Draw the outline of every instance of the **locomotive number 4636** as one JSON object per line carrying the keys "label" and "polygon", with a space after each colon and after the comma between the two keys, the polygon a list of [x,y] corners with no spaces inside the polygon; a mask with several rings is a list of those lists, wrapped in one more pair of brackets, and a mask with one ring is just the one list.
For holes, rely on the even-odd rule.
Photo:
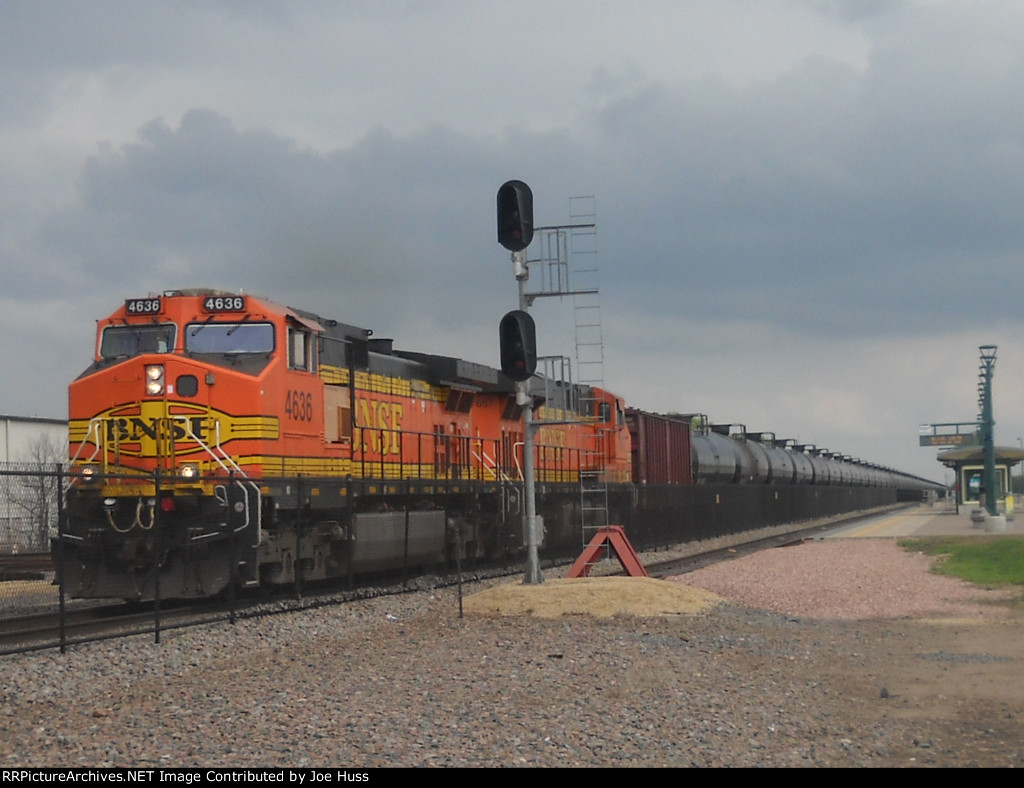
{"label": "locomotive number 4636", "polygon": [[246,301],[244,296],[209,296],[204,299],[203,304],[204,311],[217,313],[220,312],[242,312],[246,311]]}
{"label": "locomotive number 4636", "polygon": [[313,407],[312,396],[310,393],[297,391],[289,391],[286,396],[285,407],[285,412],[291,419],[299,421],[312,421],[313,417]]}

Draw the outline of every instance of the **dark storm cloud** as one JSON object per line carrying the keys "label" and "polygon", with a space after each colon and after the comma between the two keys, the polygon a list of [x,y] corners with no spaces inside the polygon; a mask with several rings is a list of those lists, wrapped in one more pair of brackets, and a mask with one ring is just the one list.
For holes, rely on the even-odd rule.
{"label": "dark storm cloud", "polygon": [[[140,130],[136,141],[92,156],[80,175],[77,199],[46,221],[38,237],[66,267],[71,288],[99,274],[135,291],[186,283],[258,290],[316,308],[342,307],[375,318],[373,304],[385,301],[407,313],[459,290],[464,308],[482,317],[481,301],[502,284],[485,262],[493,259],[493,188],[507,177],[524,177],[535,187],[541,224],[564,221],[561,204],[577,184],[598,197],[605,284],[627,308],[713,319],[734,316],[826,332],[915,332],[940,327],[950,309],[962,309],[970,323],[974,260],[983,258],[996,278],[1009,275],[1023,230],[1011,207],[1022,199],[1022,109],[997,112],[1021,70],[1019,57],[1006,63],[983,91],[951,91],[950,76],[977,67],[978,52],[968,46],[944,52],[943,68],[932,75],[913,44],[893,41],[877,49],[865,70],[817,57],[775,79],[737,86],[712,77],[670,84],[624,82],[606,85],[607,100],[562,129],[539,133],[511,127],[492,137],[459,133],[439,124],[402,138],[378,127],[347,148],[315,151],[272,131],[238,128],[230,118],[208,109],[186,112],[177,128],[157,119]],[[325,305],[324,282],[333,282],[338,295]]]}
{"label": "dark storm cloud", "polygon": [[[116,281],[121,292],[144,292],[173,286],[204,285],[261,292],[309,308],[348,307],[365,319],[381,317],[373,305],[436,304],[456,287],[470,302],[488,276],[481,250],[493,251],[493,199],[484,161],[502,156],[491,146],[438,128],[404,141],[377,130],[349,150],[324,153],[298,148],[293,142],[266,131],[240,131],[226,118],[206,109],[188,112],[177,129],[155,120],[139,132],[139,141],[92,157],[82,171],[75,201],[48,220],[39,231],[38,242],[63,275],[47,288],[72,292],[88,281]],[[38,286],[26,279],[24,293]]]}
{"label": "dark storm cloud", "polygon": [[[59,389],[90,353],[92,321],[132,296],[175,287],[208,286],[259,293],[392,335],[401,346],[453,353],[486,363],[495,351],[494,325],[517,298],[507,257],[494,238],[494,190],[509,177],[531,183],[541,225],[566,222],[570,196],[594,196],[611,383],[647,407],[711,410],[714,402],[789,433],[836,430],[881,441],[876,414],[885,412],[889,434],[958,409],[944,401],[929,413],[897,384],[906,357],[934,376],[946,373],[950,341],[968,358],[978,343],[1018,335],[1015,298],[1024,238],[1018,215],[1024,188],[1024,104],[1016,100],[1024,72],[1023,11],[1014,3],[787,1],[645,2],[627,11],[568,0],[507,6],[451,0],[442,3],[100,2],[9,5],[0,33],[0,138],[0,249],[7,278],[0,351],[12,369],[29,369],[40,354],[60,378],[43,416],[63,408]],[[0,400],[39,405],[7,375]],[[745,372],[752,367],[774,370],[752,387]],[[815,382],[795,394],[791,379]],[[962,384],[970,407],[974,381]]]}
{"label": "dark storm cloud", "polygon": [[[734,302],[752,317],[799,322],[823,330],[934,329],[944,320],[944,310],[972,302],[971,262],[983,258],[991,275],[1002,281],[1015,273],[1014,255],[1024,241],[1024,233],[1012,207],[1024,199],[1024,126],[1019,108],[1002,114],[1002,104],[1020,75],[1020,61],[1001,75],[1002,88],[951,95],[940,74],[927,81],[908,51],[906,60],[888,54],[865,72],[826,62],[812,62],[777,81],[735,89],[714,81],[671,88],[655,86],[606,107],[597,115],[605,162],[614,162],[615,174],[602,183],[599,193],[633,210],[612,220],[628,222],[631,240],[618,249],[620,257],[645,261],[644,273],[664,284],[658,295],[700,313]],[[971,52],[946,52],[968,69]],[[813,303],[809,312],[792,309],[801,300]],[[898,322],[886,319],[894,307],[902,312]],[[625,283],[641,273],[631,266]]]}

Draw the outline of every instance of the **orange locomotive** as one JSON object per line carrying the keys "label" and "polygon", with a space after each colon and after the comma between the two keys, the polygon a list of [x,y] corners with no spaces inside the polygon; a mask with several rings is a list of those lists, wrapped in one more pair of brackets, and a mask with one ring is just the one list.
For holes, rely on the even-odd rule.
{"label": "orange locomotive", "polygon": [[[398,351],[366,330],[250,296],[208,291],[173,291],[130,301],[98,324],[96,360],[69,388],[71,473],[66,523],[54,547],[67,591],[74,596],[110,596],[137,599],[210,596],[234,583],[252,586],[353,575],[361,572],[438,563],[456,555],[487,559],[519,550],[523,421],[512,383],[495,369],[454,358]],[[536,480],[545,500],[549,537],[561,538],[577,521],[581,470],[612,482],[630,480],[630,441],[621,400],[606,391],[570,387],[569,405],[547,419],[536,439]]]}

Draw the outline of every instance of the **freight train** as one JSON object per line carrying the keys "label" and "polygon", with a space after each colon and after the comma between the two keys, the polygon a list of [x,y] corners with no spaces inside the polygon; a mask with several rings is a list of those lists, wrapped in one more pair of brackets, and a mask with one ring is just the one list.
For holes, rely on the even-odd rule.
{"label": "freight train", "polygon": [[[453,357],[402,351],[367,330],[251,295],[203,290],[176,290],[129,300],[97,325],[95,358],[69,388],[70,470],[64,515],[53,549],[60,581],[71,596],[137,599],[210,597],[230,588],[275,586],[393,570],[514,557],[522,551],[523,418],[513,383],[496,369]],[[624,523],[634,540],[670,542],[703,535],[703,530],[739,528],[876,505],[929,489],[930,482],[731,427],[712,427],[702,416],[662,416],[633,409],[611,391],[536,378],[529,385],[539,427],[534,444],[537,509],[544,522],[544,556],[578,553],[588,520]],[[741,488],[758,491],[755,496],[723,494]]]}

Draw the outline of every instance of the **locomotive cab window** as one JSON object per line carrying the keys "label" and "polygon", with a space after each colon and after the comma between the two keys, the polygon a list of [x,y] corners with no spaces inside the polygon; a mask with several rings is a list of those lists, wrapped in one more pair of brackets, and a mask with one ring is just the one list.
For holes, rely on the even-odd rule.
{"label": "locomotive cab window", "polygon": [[294,326],[288,325],[288,364],[290,368],[312,372],[316,371],[315,356],[313,352],[312,337],[310,332]]}
{"label": "locomotive cab window", "polygon": [[146,353],[168,353],[173,351],[175,342],[176,328],[175,324],[144,324],[140,325],[127,325],[109,326],[103,330],[100,345],[100,357],[107,360],[123,357],[130,357]]}
{"label": "locomotive cab window", "polygon": [[271,323],[221,322],[190,323],[186,328],[185,339],[185,351],[192,353],[215,353],[230,354],[271,353],[274,349],[274,327]]}

